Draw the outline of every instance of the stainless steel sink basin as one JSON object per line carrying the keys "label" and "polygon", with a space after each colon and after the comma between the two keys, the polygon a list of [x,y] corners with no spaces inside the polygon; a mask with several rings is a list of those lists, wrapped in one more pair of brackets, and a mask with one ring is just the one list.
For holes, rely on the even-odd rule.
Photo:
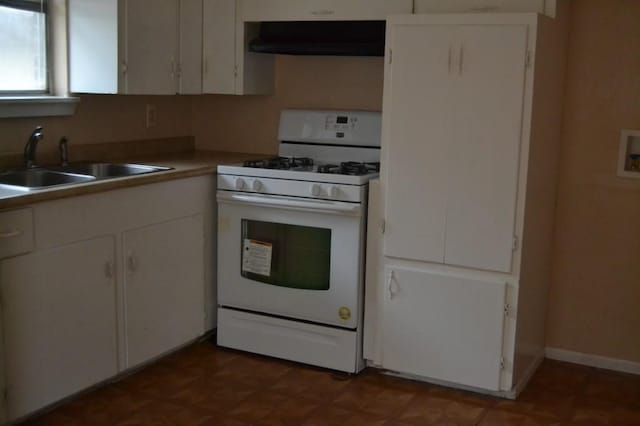
{"label": "stainless steel sink basin", "polygon": [[43,169],[28,169],[24,170],[0,173],[0,184],[9,185],[30,189],[41,189],[53,186],[80,183],[92,181],[96,179],[95,177],[81,174],[64,173]]}
{"label": "stainless steel sink basin", "polygon": [[53,170],[71,173],[95,176],[98,179],[122,177],[130,176],[161,171],[171,170],[170,168],[164,167],[136,164],[114,163],[72,163],[67,166],[51,169]]}

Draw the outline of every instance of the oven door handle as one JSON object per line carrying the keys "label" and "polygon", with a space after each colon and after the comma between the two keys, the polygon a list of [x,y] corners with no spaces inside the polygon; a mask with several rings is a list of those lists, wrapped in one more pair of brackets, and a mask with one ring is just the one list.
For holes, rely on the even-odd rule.
{"label": "oven door handle", "polygon": [[266,206],[291,210],[297,210],[354,216],[361,216],[361,208],[360,204],[353,203],[337,202],[325,200],[300,200],[284,197],[257,195],[240,194],[231,192],[218,191],[216,199],[220,202],[232,202],[247,205]]}

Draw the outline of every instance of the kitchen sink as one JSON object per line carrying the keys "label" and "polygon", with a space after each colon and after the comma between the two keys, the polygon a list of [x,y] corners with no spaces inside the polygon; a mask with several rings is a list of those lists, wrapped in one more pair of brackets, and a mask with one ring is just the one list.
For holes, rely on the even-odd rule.
{"label": "kitchen sink", "polygon": [[0,173],[0,185],[9,185],[21,190],[33,190],[44,189],[56,186],[77,184],[99,180],[104,180],[169,170],[172,168],[138,164],[116,163],[72,163],[66,166],[60,166],[40,168],[26,169]]}
{"label": "kitchen sink", "polygon": [[93,176],[85,175],[81,174],[67,173],[42,169],[27,169],[23,170],[1,173],[0,176],[0,184],[8,185],[30,189],[42,189],[54,186],[88,182],[97,179]]}
{"label": "kitchen sink", "polygon": [[86,175],[94,176],[95,178],[100,179],[123,177],[162,171],[171,170],[167,167],[163,167],[137,164],[115,163],[72,163],[67,166],[52,168],[50,169],[62,172]]}

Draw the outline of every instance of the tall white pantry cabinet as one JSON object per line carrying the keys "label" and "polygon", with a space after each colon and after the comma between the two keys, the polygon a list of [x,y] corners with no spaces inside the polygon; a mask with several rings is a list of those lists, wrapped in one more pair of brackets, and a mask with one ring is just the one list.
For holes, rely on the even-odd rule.
{"label": "tall white pantry cabinet", "polygon": [[382,176],[371,185],[365,320],[365,356],[371,364],[406,376],[514,397],[543,358],[545,315],[549,276],[559,139],[561,129],[566,26],[562,15],[555,20],[536,14],[504,14],[395,15],[388,20],[383,110]]}

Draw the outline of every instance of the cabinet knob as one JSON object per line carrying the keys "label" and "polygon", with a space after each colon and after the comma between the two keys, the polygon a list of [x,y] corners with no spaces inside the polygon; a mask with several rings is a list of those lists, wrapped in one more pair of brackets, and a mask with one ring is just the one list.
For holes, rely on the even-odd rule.
{"label": "cabinet knob", "polygon": [[336,186],[334,185],[329,188],[329,194],[331,198],[337,198],[339,194],[340,189]]}
{"label": "cabinet knob", "polygon": [[131,253],[128,257],[127,262],[128,269],[132,274],[137,269],[138,265],[138,263],[136,257],[132,254]]}
{"label": "cabinet knob", "polygon": [[257,179],[252,182],[252,189],[257,192],[261,190],[263,186],[261,182]]}
{"label": "cabinet knob", "polygon": [[105,272],[105,277],[109,279],[113,278],[113,262],[110,260],[109,260],[105,263],[104,274]]}

